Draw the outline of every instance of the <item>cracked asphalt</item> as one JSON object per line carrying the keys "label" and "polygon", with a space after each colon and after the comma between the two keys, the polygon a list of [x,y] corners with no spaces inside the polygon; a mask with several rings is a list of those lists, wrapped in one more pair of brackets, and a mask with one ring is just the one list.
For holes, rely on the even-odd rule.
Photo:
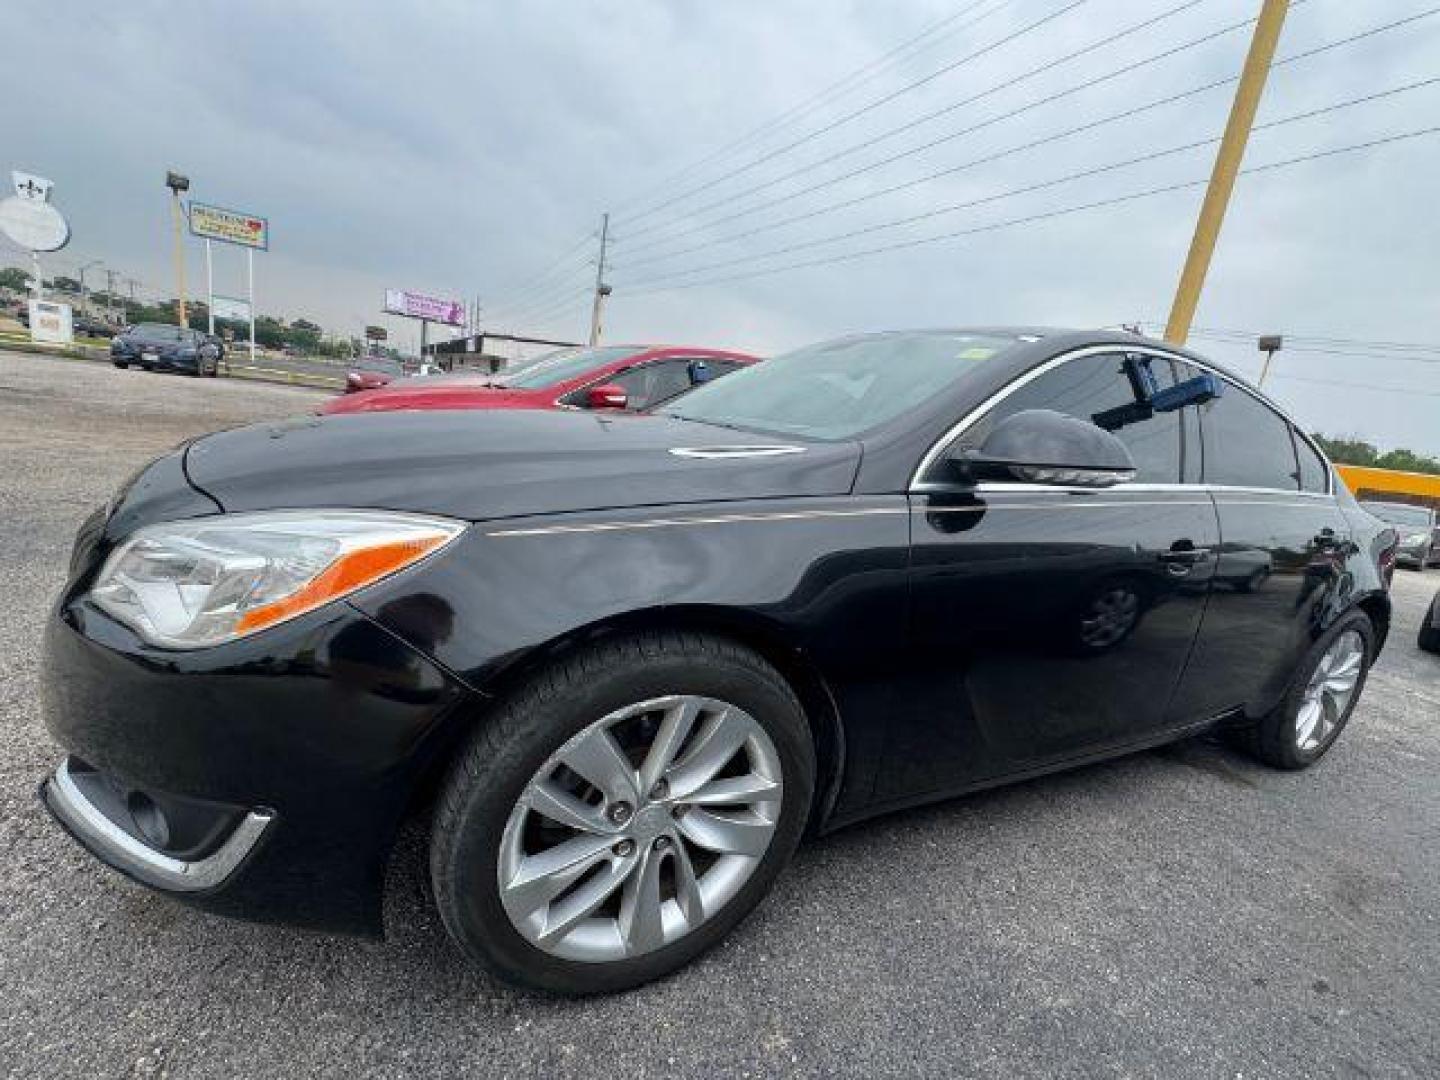
{"label": "cracked asphalt", "polygon": [[1414,633],[1440,573],[1397,572],[1395,629],[1347,734],[1320,766],[1299,775],[1271,771],[1203,739],[861,825],[804,847],[769,901],[720,948],[679,975],[624,996],[573,1002],[513,994],[468,968],[447,940],[418,883],[423,853],[417,836],[402,846],[387,903],[391,940],[377,943],[232,922],[181,908],[105,870],[54,827],[35,799],[36,786],[59,757],[38,716],[38,631],[61,580],[73,529],[137,466],[191,433],[310,409],[316,392],[251,383],[194,380],[0,352],[0,1022],[0,1072],[13,1077],[814,1076],[1436,1077],[1440,1067],[1440,658],[1417,651]]}

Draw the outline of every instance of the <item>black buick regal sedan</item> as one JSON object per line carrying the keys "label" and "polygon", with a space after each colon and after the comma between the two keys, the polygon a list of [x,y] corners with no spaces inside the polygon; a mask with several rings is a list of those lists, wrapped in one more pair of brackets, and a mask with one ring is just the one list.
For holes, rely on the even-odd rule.
{"label": "black buick regal sedan", "polygon": [[82,527],[47,637],[47,722],[67,754],[41,792],[56,820],[103,862],[158,890],[220,912],[336,930],[379,931],[382,883],[399,823],[418,814],[429,826],[431,884],[443,922],[463,950],[504,981],[567,993],[623,989],[673,970],[722,938],[763,898],[802,837],[879,813],[1162,743],[1216,727],[1268,764],[1293,770],[1316,762],[1345,728],[1389,625],[1395,533],[1356,507],[1313,442],[1258,392],[1202,357],[1127,334],[984,329],[863,335],[800,350],[708,385],[650,416],[562,412],[404,412],[298,418],[204,436],[145,468]]}

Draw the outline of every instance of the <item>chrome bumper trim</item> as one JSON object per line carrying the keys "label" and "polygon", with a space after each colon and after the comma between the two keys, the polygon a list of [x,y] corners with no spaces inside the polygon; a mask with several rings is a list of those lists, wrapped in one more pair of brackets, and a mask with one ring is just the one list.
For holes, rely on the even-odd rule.
{"label": "chrome bumper trim", "polygon": [[212,854],[194,861],[181,860],[165,855],[125,832],[88,799],[72,778],[67,759],[43,785],[43,797],[49,809],[89,851],[110,865],[149,885],[176,892],[197,892],[212,889],[224,883],[256,845],[276,816],[271,810],[249,811],[232,832]]}

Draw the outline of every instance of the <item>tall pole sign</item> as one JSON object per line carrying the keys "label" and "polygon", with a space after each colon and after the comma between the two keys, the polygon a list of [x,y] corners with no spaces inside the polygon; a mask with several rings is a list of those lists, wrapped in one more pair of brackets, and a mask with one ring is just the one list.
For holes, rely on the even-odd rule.
{"label": "tall pole sign", "polygon": [[31,254],[32,296],[29,306],[31,340],[67,344],[72,336],[71,310],[67,305],[44,302],[40,253],[61,250],[70,240],[70,229],[63,215],[48,202],[53,185],[47,178],[15,170],[12,175],[15,194],[0,201],[0,232]]}
{"label": "tall pole sign", "polygon": [[213,274],[210,266],[212,240],[245,248],[247,261],[247,282],[250,361],[254,364],[256,351],[255,332],[254,256],[256,250],[268,250],[269,244],[268,220],[258,215],[191,201],[189,208],[189,225],[191,233],[206,240],[207,274],[210,280],[211,333],[214,333],[213,314],[215,299],[213,291]]}
{"label": "tall pole sign", "polygon": [[190,184],[189,178],[172,171],[167,171],[165,183],[172,195],[173,251],[177,284],[178,324],[182,327],[188,327],[186,295],[182,220],[185,216],[181,198],[182,193],[188,191]]}
{"label": "tall pole sign", "polygon": [[43,282],[39,254],[62,249],[70,240],[70,229],[63,216],[49,201],[53,183],[40,176],[16,170],[11,173],[15,194],[0,201],[0,231],[13,242],[30,253],[32,265],[32,290],[36,300],[43,299]]}

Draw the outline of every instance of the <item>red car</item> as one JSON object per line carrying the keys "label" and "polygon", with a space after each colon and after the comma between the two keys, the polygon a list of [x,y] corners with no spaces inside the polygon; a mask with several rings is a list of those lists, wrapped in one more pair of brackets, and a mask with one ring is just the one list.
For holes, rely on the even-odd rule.
{"label": "red car", "polygon": [[348,373],[343,393],[350,394],[375,389],[388,385],[391,381],[403,375],[403,369],[399,362],[386,357],[375,356],[361,358]]}
{"label": "red car", "polygon": [[760,359],[743,353],[710,349],[668,346],[626,345],[570,348],[550,354],[512,375],[462,375],[398,381],[377,389],[343,395],[328,402],[318,411],[325,414],[396,410],[562,408],[640,410],[668,401],[698,384],[729,373]]}

